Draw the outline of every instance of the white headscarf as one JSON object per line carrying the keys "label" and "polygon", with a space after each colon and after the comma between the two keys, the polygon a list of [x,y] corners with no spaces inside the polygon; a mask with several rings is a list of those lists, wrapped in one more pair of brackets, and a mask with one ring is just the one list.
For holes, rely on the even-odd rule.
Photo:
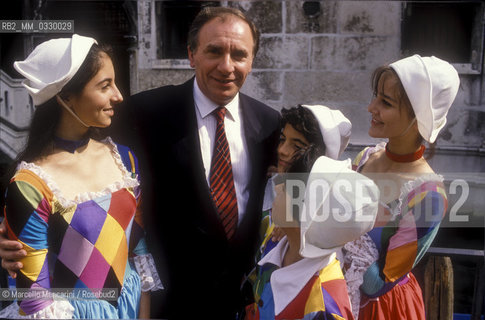
{"label": "white headscarf", "polygon": [[35,105],[40,105],[57,95],[62,89],[73,77],[80,68],[93,44],[97,43],[95,39],[74,34],[71,38],[62,38],[49,40],[39,44],[27,58],[23,61],[18,61],[14,62],[15,69],[26,78],[22,84],[28,91],[32,98]]}
{"label": "white headscarf", "polygon": [[333,159],[338,159],[338,158],[348,145],[351,133],[352,124],[339,110],[334,110],[322,105],[301,105],[310,110],[317,120],[326,149],[325,156],[329,157]]}
{"label": "white headscarf", "polygon": [[372,229],[377,214],[379,195],[379,189],[372,180],[363,175],[352,170],[350,159],[342,161],[335,160],[322,156],[316,160],[313,166],[305,189],[304,202],[300,219],[300,234],[301,240],[300,253],[303,257],[310,258],[322,257],[337,251],[346,243],[354,240]]}
{"label": "white headscarf", "polygon": [[458,74],[456,70],[452,65],[445,61],[433,56],[429,57],[422,57],[418,55],[414,55],[389,64],[395,70],[403,86],[410,101],[416,117],[420,134],[427,141],[431,143],[435,142],[438,134],[446,123],[446,116],[456,96],[460,82]]}

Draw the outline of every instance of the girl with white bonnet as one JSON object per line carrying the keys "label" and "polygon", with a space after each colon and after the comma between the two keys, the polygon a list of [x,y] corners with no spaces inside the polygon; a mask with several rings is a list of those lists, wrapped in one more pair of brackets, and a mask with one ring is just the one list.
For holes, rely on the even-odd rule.
{"label": "girl with white bonnet", "polygon": [[[334,110],[322,105],[299,105],[288,109],[281,109],[281,130],[277,152],[277,166],[269,169],[270,174],[287,172],[291,169],[295,172],[308,172],[313,162],[320,156],[325,156],[337,160],[347,146],[350,139],[352,124],[339,110]],[[271,211],[274,198],[274,181],[270,179],[266,187],[264,198],[261,230],[262,244],[257,255],[257,261],[276,245],[277,241],[283,236],[280,229],[276,228],[271,218]]]}
{"label": "girl with white bonnet", "polygon": [[[345,148],[350,137],[351,123],[339,110],[332,110],[324,106],[308,106],[304,105],[282,111],[282,128],[278,150],[278,175],[271,179],[274,191],[272,206],[266,216],[271,225],[261,248],[263,258],[258,262],[256,279],[253,285],[255,303],[246,307],[246,319],[353,319],[350,302],[340,264],[337,258],[337,253],[346,242],[356,239],[372,228],[377,209],[378,191],[377,186],[369,179],[351,170],[350,160],[342,161],[336,160]],[[289,180],[293,177],[285,173],[306,173],[303,183],[308,183],[304,191],[303,205],[300,213],[286,211],[286,184],[276,181]],[[331,214],[331,208],[339,207],[339,199],[334,196],[337,182],[347,181],[354,186],[357,180],[366,181],[360,191],[365,201],[356,201],[355,189],[346,193],[344,202],[348,204],[344,209],[348,219],[341,220],[339,216]],[[270,235],[275,224],[286,235],[279,241],[274,241]],[[316,181],[324,183],[327,187],[313,189],[308,186]],[[296,219],[288,219],[288,214]],[[364,215],[367,219],[358,219]],[[328,217],[321,219],[326,213]]]}
{"label": "girl with white bonnet", "polygon": [[[108,127],[119,103],[124,99],[115,84],[115,75],[109,47],[98,45],[95,39],[74,34],[71,38],[54,39],[42,43],[23,61],[14,62],[15,69],[27,79],[22,83],[31,96],[36,107],[25,149],[16,160],[6,195],[5,218],[8,237],[21,243],[26,254],[20,261],[21,268],[16,279],[16,287],[26,290],[28,298],[20,299],[2,311],[2,317],[51,318],[149,318],[149,291],[160,289],[161,285],[150,254],[146,250],[139,208],[140,192],[136,158],[128,148],[115,143],[109,138],[101,139],[98,129]],[[58,296],[53,295],[54,289],[61,289]]]}
{"label": "girl with white bonnet", "polygon": [[435,174],[423,156],[425,148],[423,142],[434,143],[440,131],[446,123],[446,115],[458,91],[459,79],[457,71],[447,62],[435,57],[424,57],[414,55],[375,70],[372,79],[374,97],[367,109],[372,115],[369,131],[370,136],[376,138],[387,138],[387,142],[365,149],[355,158],[354,165],[357,171],[374,179],[381,191],[380,208],[374,229],[355,241],[344,246],[346,269],[345,275],[351,296],[354,315],[360,319],[425,319],[425,312],[421,289],[411,271],[425,254],[436,234],[448,206],[442,176]]}

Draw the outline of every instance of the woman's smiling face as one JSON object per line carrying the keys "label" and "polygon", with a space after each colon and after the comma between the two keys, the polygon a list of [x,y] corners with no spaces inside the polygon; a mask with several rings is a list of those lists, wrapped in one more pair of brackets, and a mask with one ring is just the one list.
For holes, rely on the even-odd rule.
{"label": "woman's smiling face", "polygon": [[114,114],[114,106],[124,100],[115,83],[115,74],[112,62],[110,58],[105,53],[101,53],[100,59],[101,63],[101,68],[91,80],[86,84],[81,93],[70,97],[70,103],[78,116],[87,124],[94,127],[108,127],[111,123],[111,119]]}
{"label": "woman's smiling face", "polygon": [[389,138],[398,137],[405,132],[413,120],[404,106],[402,99],[398,96],[396,87],[398,84],[398,78],[394,75],[390,73],[384,73],[379,79],[376,92],[374,93],[374,97],[368,107],[368,111],[372,114],[371,124],[369,130],[369,135],[374,138]]}

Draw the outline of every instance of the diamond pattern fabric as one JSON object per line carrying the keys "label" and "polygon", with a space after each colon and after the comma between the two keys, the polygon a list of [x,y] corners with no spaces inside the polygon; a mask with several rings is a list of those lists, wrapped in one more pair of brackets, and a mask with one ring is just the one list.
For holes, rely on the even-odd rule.
{"label": "diamond pattern fabric", "polygon": [[[123,168],[126,173],[124,182],[113,190],[92,196],[83,201],[65,204],[51,183],[47,183],[48,177],[39,166],[35,171],[21,166],[9,185],[6,201],[5,212],[8,237],[22,242],[28,254],[22,261],[24,266],[18,274],[17,287],[26,288],[88,288],[94,291],[104,288],[117,288],[120,293],[127,273],[131,272],[128,256],[133,256],[135,249],[144,236],[140,213],[137,209],[139,202],[139,184],[132,173]],[[33,301],[23,301],[20,305],[21,309],[36,312],[46,304]],[[146,249],[143,253],[138,250],[136,254],[147,254]]]}

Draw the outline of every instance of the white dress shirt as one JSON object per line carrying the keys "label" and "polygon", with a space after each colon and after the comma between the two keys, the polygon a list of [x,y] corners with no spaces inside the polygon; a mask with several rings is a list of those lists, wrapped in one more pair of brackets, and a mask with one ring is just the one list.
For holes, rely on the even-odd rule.
{"label": "white dress shirt", "polygon": [[[225,131],[229,146],[233,175],[238,207],[238,223],[240,223],[246,210],[249,194],[249,180],[251,176],[251,168],[248,154],[248,150],[244,132],[243,120],[241,110],[239,106],[239,94],[237,94],[231,102],[224,106],[227,110],[224,121]],[[201,91],[194,78],[194,99],[196,107],[196,113],[201,152],[207,182],[210,187],[210,173],[212,154],[213,152],[217,121],[213,113],[219,106],[207,98]]]}

